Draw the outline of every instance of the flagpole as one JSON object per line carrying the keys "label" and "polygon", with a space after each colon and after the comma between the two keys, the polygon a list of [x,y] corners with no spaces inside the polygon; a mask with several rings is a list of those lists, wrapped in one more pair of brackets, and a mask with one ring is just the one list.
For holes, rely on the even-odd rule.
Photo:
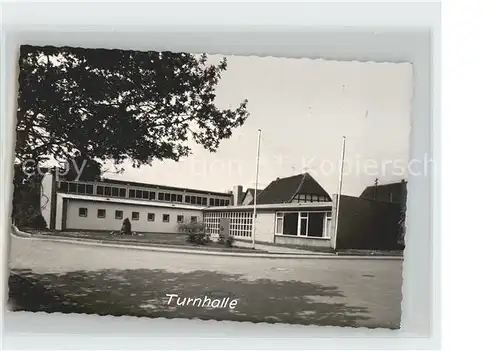
{"label": "flagpole", "polygon": [[341,159],[339,177],[338,190],[336,198],[335,215],[334,237],[333,238],[333,250],[336,251],[337,247],[338,226],[339,218],[339,214],[340,200],[342,191],[343,175],[344,164],[345,150],[345,143],[346,139],[344,135],[342,138],[341,157]]}
{"label": "flagpole", "polygon": [[259,174],[260,150],[261,136],[261,129],[258,129],[257,153],[256,162],[255,188],[254,191],[253,215],[252,230],[252,249],[256,248],[255,247],[256,226],[257,208],[257,201],[256,203],[257,197],[258,180]]}

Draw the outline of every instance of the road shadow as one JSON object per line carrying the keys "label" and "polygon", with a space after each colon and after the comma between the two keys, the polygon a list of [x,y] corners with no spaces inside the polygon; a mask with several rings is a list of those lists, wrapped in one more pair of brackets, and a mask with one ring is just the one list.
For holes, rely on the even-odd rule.
{"label": "road shadow", "polygon": [[[202,270],[186,273],[173,273],[157,269],[128,269],[124,270],[106,269],[95,271],[78,271],[62,273],[39,274],[29,270],[13,270],[9,278],[9,301],[14,311],[81,313],[104,315],[123,316],[178,318],[196,318],[203,319],[311,325],[346,326],[356,327],[360,321],[368,321],[370,311],[365,308],[345,304],[342,292],[335,288],[296,281],[276,281],[267,279],[249,280],[240,275],[232,275]],[[192,306],[178,306],[173,299],[169,305],[167,294],[177,294],[183,297],[221,299],[225,297],[238,300],[235,308],[207,308]],[[398,324],[391,327],[398,328]]]}

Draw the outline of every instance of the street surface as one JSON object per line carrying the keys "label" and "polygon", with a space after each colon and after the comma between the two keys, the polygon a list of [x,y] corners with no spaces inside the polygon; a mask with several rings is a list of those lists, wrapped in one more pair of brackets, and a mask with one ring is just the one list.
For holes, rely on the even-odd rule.
{"label": "street surface", "polygon": [[[364,259],[282,259],[185,254],[136,250],[125,248],[99,247],[69,243],[54,242],[11,236],[10,268],[12,273],[9,283],[11,304],[18,310],[76,313],[88,313],[175,318],[190,318],[281,323],[398,328],[400,324],[402,272],[402,260]],[[177,294],[184,297],[222,299],[226,297],[239,301],[234,309],[206,308],[168,304],[167,294]]]}

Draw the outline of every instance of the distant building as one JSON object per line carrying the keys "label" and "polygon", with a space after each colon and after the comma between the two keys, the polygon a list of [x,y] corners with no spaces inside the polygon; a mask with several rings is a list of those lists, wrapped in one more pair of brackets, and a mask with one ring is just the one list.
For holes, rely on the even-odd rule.
{"label": "distant building", "polygon": [[[334,221],[338,195],[330,196],[318,182],[308,173],[304,173],[285,178],[277,178],[258,194],[256,209],[257,214],[255,240],[257,242],[299,246],[310,246],[330,248],[334,247]],[[343,195],[340,198],[337,244],[337,249],[397,249],[398,243],[400,205],[388,202],[382,203],[367,199]],[[221,219],[229,223],[229,233],[239,240],[252,240],[253,213],[253,201],[249,203],[244,202],[242,205],[204,209],[204,219],[208,232],[215,237],[219,234]]]}
{"label": "distant building", "polygon": [[284,203],[307,202],[330,202],[331,198],[321,185],[308,173],[305,173],[285,178],[278,178],[269,184],[265,189],[261,191],[257,198],[257,204],[275,204]]}
{"label": "distant building", "polygon": [[407,181],[403,180],[399,182],[370,186],[365,189],[360,196],[360,198],[374,200],[374,201],[394,203],[401,203],[406,202],[406,193]]}
{"label": "distant building", "polygon": [[248,188],[244,194],[243,197],[243,199],[241,204],[244,205],[253,204],[255,196],[257,195],[258,196],[262,191],[261,189],[257,189],[257,191],[253,188]]}
{"label": "distant building", "polygon": [[364,190],[359,198],[372,200],[378,203],[394,203],[399,205],[399,216],[398,225],[399,229],[398,240],[399,245],[403,246],[404,244],[406,229],[406,212],[407,190],[407,180],[402,180],[399,182],[390,183],[386,184],[369,186]]}
{"label": "distant building", "polygon": [[[256,241],[271,242],[283,244],[323,246],[330,247],[332,235],[332,199],[320,184],[308,173],[282,178],[278,178],[272,182],[257,195],[257,222]],[[210,234],[218,235],[220,218],[229,218],[230,232],[235,238],[246,239],[251,239],[252,235],[253,215],[253,200],[249,203],[248,200],[237,206],[204,209],[205,223]],[[248,199],[248,189],[243,200]],[[250,193],[256,191],[252,189]]]}
{"label": "distant building", "polygon": [[97,182],[80,182],[60,180],[52,174],[48,173],[43,177],[41,191],[41,211],[50,229],[61,230],[103,230],[108,231],[120,229],[123,219],[128,217],[131,222],[134,231],[145,232],[175,233],[179,223],[202,221],[203,217],[202,209],[207,207],[228,206],[233,202],[233,194],[200,190],[109,179],[103,179]]}
{"label": "distant building", "polygon": [[[40,197],[41,211],[50,228],[55,230],[108,231],[119,231],[124,218],[129,218],[134,232],[178,233],[178,224],[189,222],[204,222],[207,232],[215,238],[220,234],[222,217],[229,226],[229,234],[238,240],[252,240],[253,214],[253,196],[257,195],[257,212],[255,241],[287,245],[333,247],[337,195],[330,196],[318,182],[308,173],[274,180],[261,191],[248,188],[244,194],[241,186],[234,187],[233,191],[227,193],[107,179],[96,182],[78,182],[59,180],[50,173],[43,178]],[[373,249],[394,248],[396,244],[394,233],[398,233],[401,205],[387,202],[378,202],[368,199],[342,195],[340,201],[337,241],[337,248]]]}

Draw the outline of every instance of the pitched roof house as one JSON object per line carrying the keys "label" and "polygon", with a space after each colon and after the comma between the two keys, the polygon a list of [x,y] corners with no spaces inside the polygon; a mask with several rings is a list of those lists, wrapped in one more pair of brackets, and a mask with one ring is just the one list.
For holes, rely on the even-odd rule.
{"label": "pitched roof house", "polygon": [[305,173],[285,178],[278,178],[272,182],[258,194],[257,201],[258,204],[274,204],[298,202],[325,202],[332,201],[330,196],[324,189],[308,172]]}

